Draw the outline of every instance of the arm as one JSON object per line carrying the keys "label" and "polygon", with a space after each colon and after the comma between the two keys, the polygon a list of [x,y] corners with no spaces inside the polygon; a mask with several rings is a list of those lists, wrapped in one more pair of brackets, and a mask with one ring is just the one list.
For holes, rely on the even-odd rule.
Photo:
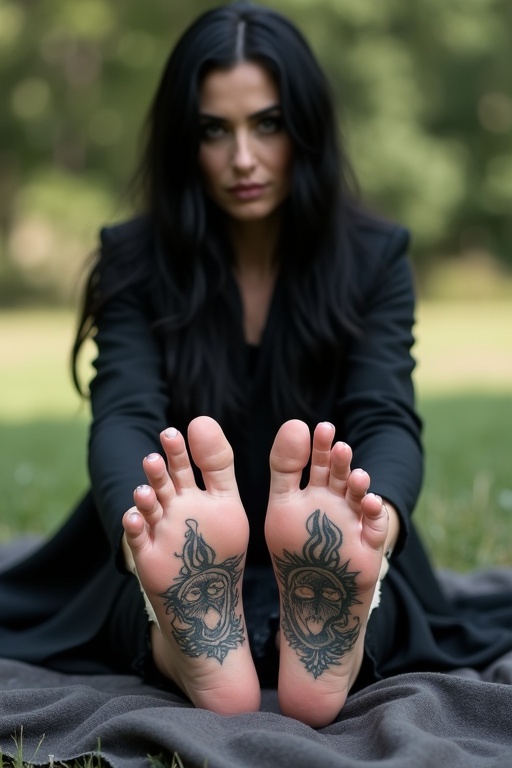
{"label": "arm", "polygon": [[[169,399],[163,372],[163,356],[152,329],[148,303],[139,284],[121,292],[109,302],[98,318],[98,330],[95,339],[99,353],[94,363],[96,374],[90,386],[93,419],[90,431],[89,450],[89,470],[94,498],[103,524],[112,547],[117,552],[122,536],[121,517],[133,503],[133,490],[139,484],[145,482],[141,459],[150,452],[160,450],[159,434],[166,424],[166,416]],[[112,248],[115,237],[109,229],[102,232],[102,249]]]}
{"label": "arm", "polygon": [[412,377],[414,362],[410,352],[413,342],[412,330],[415,300],[410,266],[406,256],[408,236],[404,230],[396,229],[390,233],[372,233],[365,256],[358,261],[365,310],[363,336],[351,342],[347,353],[344,386],[337,403],[339,423],[344,425],[343,439],[350,444],[354,452],[353,466],[361,466],[370,473],[372,491],[382,495],[390,515],[390,531],[386,548],[400,550],[407,533],[409,520],[420,490],[423,467],[421,439],[421,422],[415,411]]}

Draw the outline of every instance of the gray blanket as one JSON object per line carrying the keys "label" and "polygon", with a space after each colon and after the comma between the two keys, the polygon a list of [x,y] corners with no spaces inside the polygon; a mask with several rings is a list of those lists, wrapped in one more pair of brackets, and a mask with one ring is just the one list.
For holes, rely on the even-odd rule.
{"label": "gray blanket", "polygon": [[[51,754],[59,762],[94,753],[100,743],[102,757],[116,768],[133,768],[148,765],[147,755],[178,753],[185,766],[204,766],[211,768],[476,768],[512,768],[512,652],[481,673],[465,668],[449,675],[430,673],[405,674],[376,684],[351,696],[335,724],[317,731],[279,714],[275,691],[264,691],[261,712],[227,717],[194,708],[183,699],[143,684],[138,678],[129,676],[84,676],[66,675],[7,660],[0,660],[0,746],[4,754],[15,755],[16,748],[12,737],[23,729],[24,757],[37,765],[47,763]],[[486,592],[489,586],[512,589],[512,571],[495,570],[467,576],[440,574],[447,589],[455,593],[463,591]]]}

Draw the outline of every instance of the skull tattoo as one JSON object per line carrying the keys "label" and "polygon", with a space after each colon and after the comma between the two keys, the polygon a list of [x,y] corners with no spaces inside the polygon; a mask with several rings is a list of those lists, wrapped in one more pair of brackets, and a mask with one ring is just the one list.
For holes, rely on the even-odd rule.
{"label": "skull tattoo", "polygon": [[283,604],[282,628],[289,645],[295,649],[306,668],[316,678],[332,665],[340,665],[342,656],[354,646],[360,631],[360,623],[358,617],[351,618],[350,607],[361,602],[357,599],[356,572],[348,572],[348,562],[340,566],[340,550],[343,538],[341,530],[330,521],[320,510],[316,510],[307,520],[306,527],[310,535],[303,547],[301,555],[284,550],[282,559],[274,555],[276,572],[282,588]]}
{"label": "skull tattoo", "polygon": [[175,554],[183,560],[179,576],[175,579],[175,583],[160,595],[164,600],[167,614],[172,614],[171,623],[175,639],[182,651],[192,657],[205,656],[216,658],[221,664],[228,652],[244,642],[241,615],[236,617],[235,610],[238,601],[237,584],[242,572],[240,566],[243,556],[230,558],[215,565],[216,552],[204,540],[198,532],[196,520],[186,520],[187,530],[182,555]]}

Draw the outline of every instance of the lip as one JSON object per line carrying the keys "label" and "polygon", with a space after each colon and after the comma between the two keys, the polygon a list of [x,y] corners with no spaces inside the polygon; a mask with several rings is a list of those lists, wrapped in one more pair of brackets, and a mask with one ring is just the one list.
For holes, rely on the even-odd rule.
{"label": "lip", "polygon": [[245,200],[252,200],[261,196],[264,192],[267,186],[266,184],[252,183],[250,184],[239,184],[229,188],[229,192],[238,199]]}

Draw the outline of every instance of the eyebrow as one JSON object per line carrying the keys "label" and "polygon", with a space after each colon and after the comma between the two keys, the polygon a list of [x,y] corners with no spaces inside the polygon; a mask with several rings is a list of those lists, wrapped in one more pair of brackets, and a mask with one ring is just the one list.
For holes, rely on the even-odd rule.
{"label": "eyebrow", "polygon": [[[282,111],[279,104],[275,104],[270,106],[249,115],[248,118],[250,120],[256,120],[267,116],[273,113]],[[200,113],[200,119],[205,120],[210,120],[225,123],[223,122],[228,122],[225,118],[215,115],[207,113]]]}

